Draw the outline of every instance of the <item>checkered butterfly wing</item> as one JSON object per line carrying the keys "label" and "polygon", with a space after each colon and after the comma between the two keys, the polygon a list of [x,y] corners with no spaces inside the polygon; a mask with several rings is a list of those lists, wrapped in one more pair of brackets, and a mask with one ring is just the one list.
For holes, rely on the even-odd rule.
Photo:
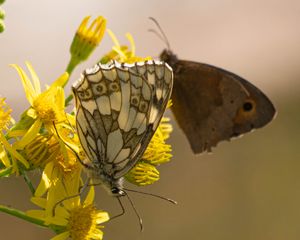
{"label": "checkered butterfly wing", "polygon": [[142,155],[157,128],[171,94],[173,82],[173,74],[171,69],[165,62],[149,61],[132,64],[120,64],[115,62],[105,65],[97,64],[94,68],[86,70],[81,78],[73,87],[77,111],[76,116],[77,130],[81,144],[88,158],[87,164],[100,174],[104,174],[109,176],[113,179],[118,179],[128,172]]}

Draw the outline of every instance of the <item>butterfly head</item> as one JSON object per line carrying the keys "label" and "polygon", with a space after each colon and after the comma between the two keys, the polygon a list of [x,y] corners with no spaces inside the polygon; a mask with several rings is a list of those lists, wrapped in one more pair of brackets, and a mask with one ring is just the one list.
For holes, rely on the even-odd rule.
{"label": "butterfly head", "polygon": [[160,55],[160,60],[166,62],[173,68],[174,66],[178,61],[177,55],[175,55],[172,51],[168,49],[164,49],[162,53]]}
{"label": "butterfly head", "polygon": [[125,191],[117,187],[112,187],[111,190],[111,195],[117,197],[124,196],[127,194],[124,192]]}

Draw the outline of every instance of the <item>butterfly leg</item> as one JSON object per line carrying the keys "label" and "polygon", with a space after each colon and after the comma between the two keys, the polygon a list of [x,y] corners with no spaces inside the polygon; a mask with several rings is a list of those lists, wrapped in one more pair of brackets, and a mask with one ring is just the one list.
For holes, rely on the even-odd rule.
{"label": "butterfly leg", "polygon": [[52,216],[56,215],[55,214],[56,208],[59,206],[57,205],[62,205],[63,202],[70,199],[80,196],[84,193],[88,186],[91,186],[89,185],[90,179],[91,178],[87,178],[87,179],[83,186],[79,188],[79,193],[74,195],[69,196],[61,200],[56,203],[55,204],[53,207],[52,212]]}

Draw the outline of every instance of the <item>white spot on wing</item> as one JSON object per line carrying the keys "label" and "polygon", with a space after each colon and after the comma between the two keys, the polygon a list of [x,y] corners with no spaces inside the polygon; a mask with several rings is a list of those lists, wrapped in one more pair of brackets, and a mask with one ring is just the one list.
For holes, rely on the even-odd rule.
{"label": "white spot on wing", "polygon": [[130,96],[130,84],[129,82],[125,83],[124,82],[120,82],[121,89],[122,95],[122,103],[120,113],[118,117],[118,120],[119,126],[122,130],[123,129],[125,128],[129,112]]}
{"label": "white spot on wing", "polygon": [[120,111],[121,107],[121,92],[114,92],[110,95],[110,99],[111,107],[113,110]]}
{"label": "white spot on wing", "polygon": [[117,69],[118,77],[119,75],[120,80],[125,81],[127,81],[129,78],[129,72],[121,69]]}
{"label": "white spot on wing", "polygon": [[102,74],[100,70],[97,72],[97,73],[89,75],[87,75],[87,79],[92,82],[95,83],[97,83],[101,81],[102,79]]}
{"label": "white spot on wing", "polygon": [[141,124],[139,128],[138,127],[137,135],[139,135],[145,132],[147,123],[147,119],[145,117]]}
{"label": "white spot on wing", "polygon": [[145,118],[145,114],[140,112],[139,111],[136,115],[135,120],[132,126],[132,128],[134,128],[138,129],[142,123]]}
{"label": "white spot on wing", "polygon": [[104,115],[110,115],[111,113],[110,102],[108,96],[100,96],[102,97],[98,97],[97,100],[96,99],[99,109],[100,113]]}
{"label": "white spot on wing", "polygon": [[154,85],[155,85],[155,73],[149,73],[148,71],[147,75],[147,79],[149,83],[149,84]]}
{"label": "white spot on wing", "polygon": [[118,163],[124,160],[129,156],[130,152],[130,148],[125,148],[127,149],[122,149],[116,158],[115,157],[114,163]]}
{"label": "white spot on wing", "polygon": [[166,64],[165,68],[165,72],[164,77],[166,83],[169,84],[170,84],[171,81],[173,77],[173,73],[169,66]]}
{"label": "white spot on wing", "polygon": [[111,162],[115,159],[115,158],[118,153],[122,148],[123,144],[123,140],[122,135],[120,129],[118,129],[113,132],[112,132],[108,135],[107,144],[107,150],[106,148],[107,155],[106,155],[110,163]]}
{"label": "white spot on wing", "polygon": [[84,107],[86,109],[93,115],[95,109],[96,111],[97,107],[95,100],[94,102],[94,99],[92,99],[88,101],[82,101],[81,103],[82,107]]}
{"label": "white spot on wing", "polygon": [[104,70],[102,71],[105,78],[111,81],[114,81],[116,78],[117,74],[115,68],[112,68],[108,70]]}
{"label": "white spot on wing", "polygon": [[164,69],[165,69],[164,65],[160,64],[155,66],[155,71],[158,78],[158,79],[162,79],[164,75]]}
{"label": "white spot on wing", "polygon": [[131,130],[129,129],[131,129],[136,116],[137,112],[135,108],[130,108],[129,114],[128,117],[126,126],[124,130],[125,131],[127,132]]}
{"label": "white spot on wing", "polygon": [[137,88],[142,86],[143,81],[141,77],[133,74],[130,74],[131,79],[131,83]]}
{"label": "white spot on wing", "polygon": [[143,83],[142,90],[142,94],[144,99],[149,101],[151,97],[151,89],[148,84],[144,81]]}

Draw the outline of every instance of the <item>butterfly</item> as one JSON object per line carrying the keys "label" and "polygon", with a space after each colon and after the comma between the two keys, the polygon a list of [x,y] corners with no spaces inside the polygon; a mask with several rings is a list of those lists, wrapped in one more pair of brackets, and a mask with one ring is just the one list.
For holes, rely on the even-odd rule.
{"label": "butterfly", "polygon": [[123,177],[136,163],[141,158],[158,126],[170,98],[173,84],[173,73],[171,68],[165,62],[155,61],[138,62],[133,64],[119,63],[115,61],[108,64],[97,64],[92,68],[84,71],[80,80],[75,83],[72,88],[75,99],[76,109],[76,125],[77,131],[81,145],[88,159],[82,163],[87,170],[91,179],[99,180],[106,189],[114,196],[124,196],[123,185]]}
{"label": "butterfly", "polygon": [[[171,109],[176,119],[178,124],[185,134],[194,153],[200,153],[205,151],[209,151],[221,141],[225,140],[229,140],[233,137],[237,137],[254,129],[263,127],[273,119],[276,112],[274,105],[262,91],[246,80],[239,76],[233,73],[215,66],[197,62],[181,60],[170,50],[170,45],[163,31],[158,23],[154,18],[149,18],[154,22],[161,32],[162,36],[158,36],[167,44],[167,48],[160,55],[160,60],[167,62],[172,67],[174,75],[174,84],[171,98],[173,103]],[[150,31],[157,33],[150,28]]]}

